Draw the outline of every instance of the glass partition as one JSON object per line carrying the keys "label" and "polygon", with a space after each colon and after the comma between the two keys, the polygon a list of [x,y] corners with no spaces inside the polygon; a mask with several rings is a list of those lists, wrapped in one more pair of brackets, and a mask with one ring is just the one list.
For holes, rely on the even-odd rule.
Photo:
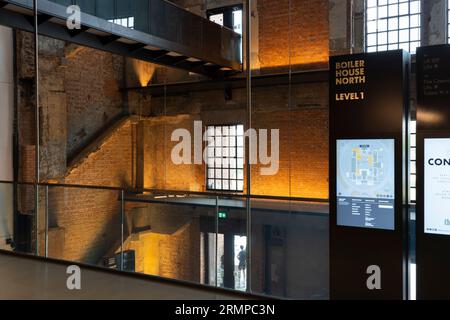
{"label": "glass partition", "polygon": [[248,257],[249,248],[247,247],[248,243],[247,230],[247,203],[245,198],[229,196],[231,197],[220,197],[217,210],[218,222],[217,234],[218,240],[217,246],[218,268],[218,282],[217,286],[240,291],[248,291],[248,285],[250,270],[250,261]]}
{"label": "glass partition", "polygon": [[[13,29],[0,26],[0,181],[10,182],[14,180],[14,167],[13,163],[14,155],[14,145],[13,141],[14,129],[13,123],[14,115],[14,45],[14,36]],[[0,183],[0,249],[11,250],[13,238],[14,197],[13,186],[9,183]]]}
{"label": "glass partition", "polygon": [[210,285],[215,285],[214,273],[215,253],[215,229],[210,227],[215,225],[216,198],[205,196],[194,196],[187,194],[161,192],[152,194],[146,193],[139,195],[130,195],[126,197],[125,213],[127,230],[123,246],[125,252],[134,252],[136,266],[134,271],[144,274]]}
{"label": "glass partition", "polygon": [[[41,241],[44,245],[44,255],[51,258],[110,268],[121,269],[122,247],[122,196],[120,190],[83,187],[43,186],[47,198],[45,204],[45,228],[41,234]],[[128,252],[124,251],[124,269],[133,271],[132,264]]]}
{"label": "glass partition", "polygon": [[14,237],[14,186],[12,183],[0,182],[0,250],[6,250],[10,251],[14,250],[15,246]]}
{"label": "glass partition", "polygon": [[[10,249],[73,262],[284,298],[323,299],[328,298],[328,166],[328,103],[327,82],[307,78],[326,67],[328,52],[324,39],[313,32],[303,38],[301,26],[296,23],[296,15],[304,9],[302,4],[288,0],[283,0],[276,6],[266,6],[264,2],[253,3],[251,16],[245,7],[223,9],[218,1],[205,1],[204,6],[192,6],[178,0],[179,12],[174,16],[168,8],[174,5],[166,1],[132,0],[54,1],[62,5],[78,4],[83,12],[114,24],[163,37],[180,45],[210,53],[231,56],[234,51],[225,35],[232,31],[207,20],[207,12],[228,12],[234,29],[245,36],[248,15],[253,31],[248,44],[242,43],[242,60],[251,67],[247,78],[246,70],[213,80],[181,68],[170,68],[138,59],[131,54],[124,56],[47,36],[39,36],[36,58],[34,34],[16,30],[17,73],[17,176],[6,179],[21,181],[24,185],[0,185],[0,200],[13,204],[13,245]],[[0,241],[11,239],[11,224],[1,224]],[[308,52],[304,42],[317,41],[318,51]],[[199,59],[189,56],[190,62],[203,64]],[[248,137],[256,138],[254,146],[248,143]],[[204,67],[219,71],[216,67],[204,63]],[[213,127],[214,135],[206,134]],[[11,217],[10,210],[2,214]],[[250,155],[256,145],[256,154]]]}
{"label": "glass partition", "polygon": [[329,224],[327,203],[310,202],[287,200],[259,199],[252,199],[251,237],[252,253],[252,286],[253,292],[292,299],[329,299],[329,273],[328,228]]}

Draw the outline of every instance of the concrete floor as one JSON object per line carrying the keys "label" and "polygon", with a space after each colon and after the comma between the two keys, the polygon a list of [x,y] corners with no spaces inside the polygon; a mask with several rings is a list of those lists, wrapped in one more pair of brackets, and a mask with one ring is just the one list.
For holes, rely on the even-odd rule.
{"label": "concrete floor", "polygon": [[97,300],[102,299],[116,299],[163,300],[220,300],[241,299],[245,297],[235,295],[235,294],[165,282],[148,279],[144,279],[106,272],[81,268],[81,290],[68,290],[66,284],[68,276],[66,272],[66,265],[2,253],[0,251],[0,299],[81,299]]}

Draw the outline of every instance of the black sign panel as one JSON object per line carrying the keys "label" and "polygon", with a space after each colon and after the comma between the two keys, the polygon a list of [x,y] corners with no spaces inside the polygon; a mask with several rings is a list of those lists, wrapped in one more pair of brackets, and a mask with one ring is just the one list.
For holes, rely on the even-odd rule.
{"label": "black sign panel", "polygon": [[402,51],[339,56],[330,58],[330,283],[332,299],[406,299],[407,268],[406,251],[406,214],[404,206],[406,178],[405,169],[406,157],[404,151],[406,133],[404,128],[408,103],[408,85],[409,54]]}
{"label": "black sign panel", "polygon": [[450,165],[450,45],[445,45],[418,48],[417,54],[417,90],[418,94],[417,113],[417,176],[416,253],[417,275],[417,299],[450,299]]}

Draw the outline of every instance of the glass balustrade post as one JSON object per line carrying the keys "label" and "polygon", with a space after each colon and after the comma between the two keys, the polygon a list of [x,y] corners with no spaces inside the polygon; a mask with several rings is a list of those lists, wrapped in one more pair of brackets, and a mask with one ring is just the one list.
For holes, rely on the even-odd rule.
{"label": "glass balustrade post", "polygon": [[120,257],[121,255],[120,270],[122,270],[123,272],[124,268],[124,249],[123,251],[124,243],[124,200],[124,191],[125,190],[121,189],[121,214],[121,248]]}
{"label": "glass balustrade post", "polygon": [[[251,270],[252,266],[251,229],[251,175],[250,152],[250,140],[246,145],[246,204],[247,226],[247,246],[246,250],[247,258],[246,276],[247,292],[251,292]],[[252,86],[251,53],[251,38],[252,4],[251,0],[246,0],[246,6],[246,58],[245,56],[247,95],[246,93],[247,103],[247,129],[251,129],[252,125]]]}
{"label": "glass balustrade post", "polygon": [[219,226],[219,217],[218,219],[219,213],[219,198],[217,195],[215,198],[215,269],[214,267],[215,273],[215,278],[214,276],[215,282],[215,287],[219,286],[218,285],[218,263],[219,259],[218,254],[218,246]]}
{"label": "glass balustrade post", "polygon": [[48,247],[49,227],[49,188],[47,184],[45,187],[45,238],[44,242],[45,252],[45,258],[48,258]]}
{"label": "glass balustrade post", "polygon": [[35,69],[34,73],[35,79],[35,119],[34,117],[35,125],[35,180],[34,184],[35,194],[34,202],[35,208],[35,255],[39,257],[39,240],[40,242],[39,233],[39,193],[40,171],[40,121],[39,98],[39,45],[38,22],[38,0],[33,0],[33,7],[34,15],[33,19],[34,29],[34,55]]}

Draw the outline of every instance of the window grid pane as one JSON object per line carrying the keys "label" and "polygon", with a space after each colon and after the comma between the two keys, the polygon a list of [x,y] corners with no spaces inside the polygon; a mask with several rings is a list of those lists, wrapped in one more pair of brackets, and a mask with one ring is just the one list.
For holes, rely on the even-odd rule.
{"label": "window grid pane", "polygon": [[390,50],[403,49],[411,53],[416,53],[416,48],[420,46],[420,21],[421,7],[420,0],[366,0],[366,52],[373,52]]}
{"label": "window grid pane", "polygon": [[207,150],[206,172],[207,176],[207,190],[231,191],[242,192],[244,183],[244,138],[243,125],[231,125],[229,126],[209,126],[206,128],[208,145]]}
{"label": "window grid pane", "polygon": [[447,3],[448,7],[447,7],[448,9],[447,14],[448,30],[448,43],[450,43],[450,0],[448,0],[448,5]]}
{"label": "window grid pane", "polygon": [[134,17],[128,17],[126,18],[121,18],[109,20],[108,21],[122,26],[125,27],[132,29],[134,29]]}

